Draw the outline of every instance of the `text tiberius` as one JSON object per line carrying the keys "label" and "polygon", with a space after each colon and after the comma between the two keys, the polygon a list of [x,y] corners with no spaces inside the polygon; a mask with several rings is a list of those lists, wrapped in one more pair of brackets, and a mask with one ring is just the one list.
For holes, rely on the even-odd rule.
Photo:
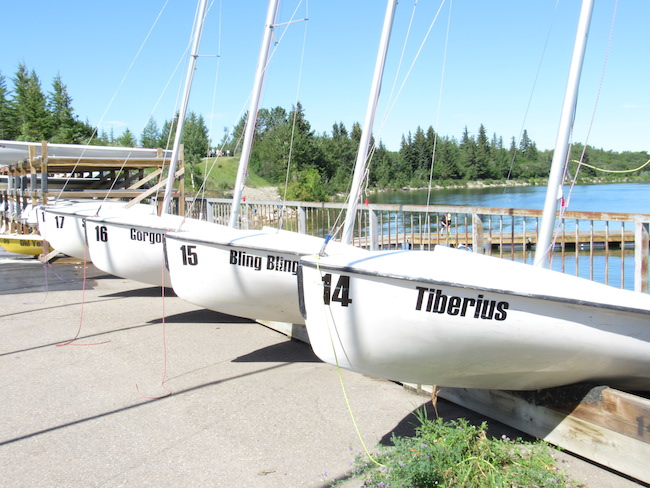
{"label": "text tiberius", "polygon": [[416,287],[418,292],[417,296],[415,309],[419,311],[423,309],[428,312],[464,317],[469,316],[478,319],[482,319],[502,321],[506,319],[509,306],[509,302],[491,300],[485,299],[483,295],[479,294],[476,298],[453,296],[448,296],[443,294],[442,290],[422,287]]}

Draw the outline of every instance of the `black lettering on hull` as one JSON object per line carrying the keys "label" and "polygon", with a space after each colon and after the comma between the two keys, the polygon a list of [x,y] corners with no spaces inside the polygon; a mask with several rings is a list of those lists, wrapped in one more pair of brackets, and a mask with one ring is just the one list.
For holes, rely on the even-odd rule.
{"label": "black lettering on hull", "polygon": [[444,295],[443,290],[437,289],[431,289],[423,287],[416,287],[417,295],[415,309],[419,311],[465,317],[469,316],[476,319],[504,321],[507,317],[507,311],[509,307],[509,303],[504,301],[498,301],[485,299],[484,295],[480,294],[475,298]]}

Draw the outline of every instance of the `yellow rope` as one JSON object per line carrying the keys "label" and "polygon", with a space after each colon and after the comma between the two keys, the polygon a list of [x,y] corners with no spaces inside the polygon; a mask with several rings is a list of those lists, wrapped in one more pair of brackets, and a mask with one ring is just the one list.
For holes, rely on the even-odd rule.
{"label": "yellow rope", "polygon": [[638,168],[627,170],[608,170],[596,167],[592,165],[582,162],[574,160],[569,161],[575,163],[580,166],[584,166],[593,169],[597,171],[608,173],[631,173],[639,170],[650,164],[650,159],[645,163]]}
{"label": "yellow rope", "polygon": [[[331,327],[327,326],[328,331],[333,353],[335,359],[336,367],[343,395],[347,408],[357,435],[368,458],[375,464],[381,467],[387,467],[375,460],[371,454],[365,443],[359,428],[348,397],[341,371],[331,330]],[[316,255],[316,267],[319,274],[322,278],[322,275],[319,264],[320,259],[320,255]],[[330,311],[330,317],[333,325],[333,318]],[[327,324],[330,321],[326,320]]]}

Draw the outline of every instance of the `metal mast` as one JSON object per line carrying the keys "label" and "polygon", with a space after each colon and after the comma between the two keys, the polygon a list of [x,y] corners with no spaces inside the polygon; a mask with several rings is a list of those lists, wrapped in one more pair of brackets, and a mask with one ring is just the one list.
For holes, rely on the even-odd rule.
{"label": "metal mast", "polygon": [[594,0],[583,0],[578,25],[569,75],[552,163],[539,233],[534,261],[534,266],[548,267],[553,233],[558,200],[558,189],[561,188],[564,171],[570,148],[569,143],[574,121],[578,94],[578,90],[593,8]]}
{"label": "metal mast", "polygon": [[345,244],[351,244],[356,214],[356,209],[360,196],[362,183],[366,170],[366,160],[372,133],[377,104],[380,95],[383,72],[393,23],[397,0],[388,0],[381,37],[380,44],[376,60],[374,74],[358,151],[355,166],[350,196],[342,233],[341,242]]}
{"label": "metal mast", "polygon": [[203,26],[206,13],[207,0],[199,0],[198,12],[194,31],[190,59],[188,64],[182,101],[173,145],[172,154],[162,206],[162,214],[168,214],[170,210],[171,197],[179,155],[181,138],[191,89],[192,82],[196,64]]}
{"label": "metal mast", "polygon": [[279,0],[269,0],[263,38],[260,50],[252,95],[246,123],[243,146],[234,191],[232,209],[229,223],[230,227],[236,228],[237,226],[242,195],[247,169],[251,153],[259,104],[268,58],[275,20],[277,13]]}

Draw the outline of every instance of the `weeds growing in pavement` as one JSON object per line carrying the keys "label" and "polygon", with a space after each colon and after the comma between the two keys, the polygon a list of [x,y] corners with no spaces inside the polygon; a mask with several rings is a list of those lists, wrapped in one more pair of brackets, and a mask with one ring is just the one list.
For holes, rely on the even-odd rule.
{"label": "weeds growing in pavement", "polygon": [[529,487],[550,488],[577,488],[584,485],[573,483],[555,467],[555,461],[551,454],[553,448],[541,441],[532,443],[506,438],[496,439],[487,437],[487,423],[477,426],[470,425],[465,419],[447,422],[440,419],[428,420],[425,409],[417,413],[418,424],[415,437],[393,437],[393,446],[383,447],[375,457],[376,463],[364,456],[358,456],[355,461],[356,476],[364,480],[364,487],[373,488],[402,487],[413,488],[446,487],[497,488]]}

